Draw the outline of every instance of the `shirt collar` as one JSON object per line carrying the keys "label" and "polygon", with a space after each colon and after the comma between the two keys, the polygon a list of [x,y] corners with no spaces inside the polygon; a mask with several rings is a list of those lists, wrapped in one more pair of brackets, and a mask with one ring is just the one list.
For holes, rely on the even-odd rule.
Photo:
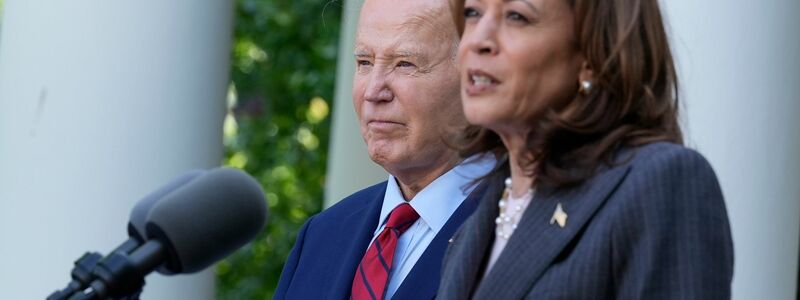
{"label": "shirt collar", "polygon": [[[452,214],[472,191],[475,187],[474,181],[485,175],[494,168],[496,161],[491,155],[476,155],[466,159],[444,174],[433,181],[408,202],[420,216],[421,220],[436,234],[446,223]],[[390,175],[380,215],[380,222],[376,232],[382,228],[390,212],[399,205],[406,202],[403,197],[395,177]]]}

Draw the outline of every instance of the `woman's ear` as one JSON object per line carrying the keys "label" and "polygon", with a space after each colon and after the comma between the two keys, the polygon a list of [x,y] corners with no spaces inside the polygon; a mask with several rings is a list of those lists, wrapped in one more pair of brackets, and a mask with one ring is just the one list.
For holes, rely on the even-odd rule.
{"label": "woman's ear", "polygon": [[595,81],[593,70],[592,70],[587,61],[584,60],[581,66],[581,67],[578,78],[579,82],[588,81],[594,83]]}
{"label": "woman's ear", "polygon": [[596,80],[593,71],[590,67],[587,61],[584,60],[581,66],[578,76],[579,93],[584,95],[588,95],[591,91],[595,84]]}

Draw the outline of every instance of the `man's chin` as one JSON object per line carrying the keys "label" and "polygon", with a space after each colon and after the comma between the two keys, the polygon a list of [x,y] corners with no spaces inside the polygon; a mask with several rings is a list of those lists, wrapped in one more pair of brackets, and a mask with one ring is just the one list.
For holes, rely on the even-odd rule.
{"label": "man's chin", "polygon": [[369,155],[372,161],[381,166],[388,171],[394,166],[403,163],[402,155],[398,153],[397,149],[388,144],[381,144],[379,145],[372,145],[368,146]]}
{"label": "man's chin", "polygon": [[393,161],[392,157],[389,153],[385,153],[380,151],[369,151],[369,155],[372,161],[379,165],[383,166],[391,164]]}

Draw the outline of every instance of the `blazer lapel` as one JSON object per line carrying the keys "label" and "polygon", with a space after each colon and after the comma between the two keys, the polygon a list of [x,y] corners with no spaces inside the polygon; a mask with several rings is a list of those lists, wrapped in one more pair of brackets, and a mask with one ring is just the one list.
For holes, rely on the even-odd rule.
{"label": "blazer lapel", "polygon": [[459,227],[475,210],[486,191],[487,184],[483,183],[476,187],[451,216],[439,232],[434,238],[402,283],[394,295],[392,299],[434,299],[439,285],[439,278],[441,270],[442,259],[446,248],[450,239]]}
{"label": "blazer lapel", "polygon": [[340,261],[338,275],[331,278],[337,281],[331,294],[331,299],[349,299],[351,292],[352,282],[357,268],[373,236],[375,228],[377,228],[384,195],[386,190],[386,184],[384,183],[383,188],[372,196],[374,198],[369,205],[361,209],[355,211],[342,220],[348,221],[352,224],[345,226],[353,231],[349,232],[340,233],[345,236],[351,235],[355,237],[345,246],[347,250],[348,256],[339,258],[332,258],[333,260]]}
{"label": "blazer lapel", "polygon": [[[494,220],[499,212],[496,203],[504,189],[503,182],[504,178],[508,176],[507,172],[500,172],[487,179],[487,190],[481,198],[478,207],[472,216],[466,220],[456,233],[450,246],[449,251],[445,253],[449,265],[444,265],[449,269],[442,271],[450,276],[447,282],[442,282],[443,288],[449,293],[447,299],[465,299],[469,298],[482,273],[483,263],[485,256],[493,241],[494,227]],[[451,265],[457,263],[459,265]]]}
{"label": "blazer lapel", "polygon": [[[513,234],[500,256],[475,293],[475,299],[522,299],[540,276],[583,227],[616,188],[628,172],[629,166],[605,169],[580,187],[563,192],[556,192],[544,190],[538,191],[526,210],[517,229]],[[559,202],[568,216],[565,227],[561,228],[556,224],[549,224]],[[494,229],[494,223],[482,222],[482,226]],[[488,251],[482,251],[484,255],[488,257]]]}

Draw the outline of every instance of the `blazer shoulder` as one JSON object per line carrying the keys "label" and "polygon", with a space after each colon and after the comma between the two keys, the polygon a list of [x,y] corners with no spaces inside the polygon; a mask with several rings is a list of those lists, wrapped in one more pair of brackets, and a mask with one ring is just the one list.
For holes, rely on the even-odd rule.
{"label": "blazer shoulder", "polygon": [[714,171],[706,159],[696,151],[676,144],[666,143],[655,143],[637,148],[630,162],[631,169],[620,189],[609,202],[602,219],[611,225],[611,242],[615,251],[614,260],[621,262],[614,266],[615,281],[619,283],[619,297],[641,299],[670,298],[724,299],[729,297],[733,263],[733,246],[724,199]]}
{"label": "blazer shoulder", "polygon": [[[624,223],[648,223],[650,229],[655,224],[672,224],[685,222],[689,219],[701,219],[727,228],[727,212],[722,191],[715,173],[707,160],[697,151],[676,144],[666,143],[655,143],[638,148],[629,164],[631,168],[626,178],[619,188],[609,205],[609,210],[618,214],[614,219],[614,223],[624,226],[632,225]],[[649,224],[656,220],[669,221]]]}
{"label": "blazer shoulder", "polygon": [[628,159],[631,166],[639,171],[662,171],[672,169],[685,168],[699,170],[704,170],[713,174],[711,166],[704,156],[695,150],[677,144],[665,142],[658,142],[649,144],[633,149],[625,151],[621,154],[619,159],[624,160]]}
{"label": "blazer shoulder", "polygon": [[630,170],[607,205],[608,210],[617,214],[614,223],[640,222],[669,219],[676,221],[682,220],[698,212],[704,215],[699,218],[710,218],[727,224],[727,213],[722,192],[716,175],[708,161],[697,151],[673,143],[654,143],[637,148],[626,150],[633,155],[621,154]]}
{"label": "blazer shoulder", "polygon": [[386,189],[387,181],[384,181],[358,191],[344,198],[335,204],[316,215],[315,222],[318,223],[323,223],[328,220],[340,221],[342,216],[367,207],[375,201],[382,201]]}
{"label": "blazer shoulder", "polygon": [[617,157],[630,167],[630,172],[627,176],[622,186],[622,191],[626,191],[630,194],[642,194],[651,195],[647,199],[669,198],[673,201],[703,199],[699,194],[714,194],[715,198],[722,198],[717,177],[712,167],[703,155],[692,149],[673,143],[660,142],[646,145],[637,148],[625,150]]}

